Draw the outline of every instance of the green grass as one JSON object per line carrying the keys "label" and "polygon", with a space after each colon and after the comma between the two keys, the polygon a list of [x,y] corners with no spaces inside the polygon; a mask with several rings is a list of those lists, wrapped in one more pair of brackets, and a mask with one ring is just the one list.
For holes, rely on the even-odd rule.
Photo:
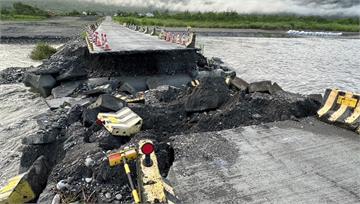
{"label": "green grass", "polygon": [[214,12],[202,13],[190,13],[188,12],[172,14],[166,13],[160,13],[156,12],[154,17],[140,17],[134,14],[130,14],[114,17],[114,19],[120,23],[127,23],[141,25],[153,25],[169,27],[187,27],[187,26],[203,28],[230,28],[253,29],[280,30],[299,29],[314,30],[337,31],[359,32],[359,19],[355,18],[328,18],[313,16],[303,17],[305,16],[285,15],[243,15],[232,12],[212,13]]}
{"label": "green grass", "polygon": [[47,59],[57,51],[56,49],[52,47],[45,43],[38,43],[32,52],[31,51],[30,57],[31,59],[36,60],[40,60]]}
{"label": "green grass", "polygon": [[47,17],[42,16],[26,15],[10,14],[12,15],[5,14],[1,14],[0,16],[0,20],[5,21],[5,20],[12,21],[26,21],[39,20],[43,20],[47,18]]}

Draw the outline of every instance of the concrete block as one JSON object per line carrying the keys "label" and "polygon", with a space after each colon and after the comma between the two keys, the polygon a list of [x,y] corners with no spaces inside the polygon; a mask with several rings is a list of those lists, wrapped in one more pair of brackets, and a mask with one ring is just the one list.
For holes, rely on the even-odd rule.
{"label": "concrete block", "polygon": [[236,88],[241,91],[246,91],[248,88],[249,84],[245,81],[242,79],[238,77],[236,77],[230,80],[230,85]]}
{"label": "concrete block", "polygon": [[79,79],[83,78],[87,76],[87,72],[82,68],[80,67],[74,66],[72,67],[64,73],[61,74],[57,77],[56,78],[57,81],[65,81],[70,80]]}
{"label": "concrete block", "polygon": [[69,82],[65,82],[63,83],[59,86],[55,88],[53,88],[51,92],[54,97],[54,98],[58,98],[70,96],[79,86],[82,83],[79,81],[71,81]]}
{"label": "concrete block", "polygon": [[250,84],[248,89],[249,91],[249,93],[260,92],[267,93],[271,93],[272,84],[271,81],[261,81],[259,82],[254,82]]}
{"label": "concrete block", "polygon": [[95,96],[93,95],[107,94],[111,93],[113,89],[112,90],[112,85],[110,84],[106,84],[104,85],[98,86],[93,89],[89,90],[83,93],[86,95],[90,95]]}
{"label": "concrete block", "polygon": [[56,141],[57,139],[57,137],[58,131],[57,131],[53,129],[51,132],[43,131],[39,131],[39,132],[26,137],[22,139],[22,144],[31,145],[41,145],[50,144]]}
{"label": "concrete block", "polygon": [[41,94],[41,96],[46,97],[50,95],[52,89],[55,85],[56,84],[56,80],[50,75],[38,75],[30,73],[25,73],[24,79],[23,83],[27,86],[29,86],[33,88],[33,90]]}
{"label": "concrete block", "polygon": [[136,95],[137,92],[135,88],[128,83],[124,82],[126,83],[124,83],[120,86],[119,91],[128,93],[132,95]]}
{"label": "concrete block", "polygon": [[284,91],[283,90],[276,82],[272,84],[270,91],[271,94],[274,94],[280,91]]}
{"label": "concrete block", "polygon": [[126,102],[120,99],[119,99],[112,95],[108,94],[104,94],[100,96],[99,96],[97,100],[92,104],[88,107],[91,109],[93,109],[97,108],[101,111],[104,112],[108,112],[112,111],[115,112],[121,109],[126,106]]}
{"label": "concrete block", "polygon": [[210,110],[213,110],[221,106],[225,102],[227,101],[230,96],[230,91],[223,78],[219,77],[220,78],[207,78],[204,80],[200,81],[200,83],[193,91],[185,101],[185,112],[198,112]]}
{"label": "concrete block", "polygon": [[82,114],[82,122],[85,127],[89,127],[93,125],[96,121],[97,120],[97,116],[100,112],[101,111],[97,108],[93,108],[95,109],[85,109]]}
{"label": "concrete block", "polygon": [[48,105],[51,110],[59,108],[62,106],[68,105],[72,106],[76,105],[80,105],[83,106],[89,103],[90,101],[90,99],[88,98],[83,99],[81,98],[65,97],[61,97],[63,98],[58,98],[47,100],[45,101],[47,105]]}

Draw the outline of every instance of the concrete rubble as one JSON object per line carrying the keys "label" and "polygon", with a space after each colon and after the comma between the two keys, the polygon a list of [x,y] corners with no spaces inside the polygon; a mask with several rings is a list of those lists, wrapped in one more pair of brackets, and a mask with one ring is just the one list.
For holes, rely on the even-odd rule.
{"label": "concrete rubble", "polygon": [[[138,66],[136,61],[142,61],[141,65],[151,62],[152,56],[146,56],[143,60],[141,53],[123,57],[124,63],[117,54],[107,56],[99,55],[89,56],[85,43],[80,39],[76,39],[64,45],[62,49],[41,65],[26,72],[24,82],[45,97],[51,110],[38,117],[39,131],[23,140],[24,145],[21,166],[23,173],[40,157],[44,155],[51,169],[49,176],[43,175],[48,180],[39,198],[38,203],[67,202],[130,202],[131,196],[126,177],[122,167],[110,168],[105,154],[130,144],[134,144],[142,138],[154,140],[161,174],[166,177],[174,160],[180,156],[173,148],[172,141],[180,142],[188,134],[216,131],[277,121],[292,120],[296,121],[301,118],[315,115],[321,103],[318,98],[286,92],[278,85],[269,81],[253,83],[248,83],[218,61],[214,64],[207,63],[203,56],[197,53],[187,53],[182,58],[188,56],[187,69],[164,69],[166,63],[155,73],[147,69],[136,70],[130,65]],[[142,131],[131,137],[114,137],[107,130],[96,123],[98,112],[115,112],[127,106],[143,119]],[[117,95],[132,97],[140,91],[144,94],[145,101],[141,103],[127,103],[115,97]],[[189,86],[190,79],[199,79],[199,85],[195,87]],[[182,146],[183,151],[192,152],[191,147]],[[157,57],[176,54],[171,52],[159,54]],[[114,68],[120,67],[125,63],[124,69],[119,70]],[[215,143],[211,145],[215,148],[222,143]],[[231,146],[227,146],[227,151],[233,151]],[[217,134],[207,133],[216,138]],[[9,78],[9,82],[19,80]],[[230,77],[230,83],[225,82]],[[2,77],[7,72],[2,72]]]}

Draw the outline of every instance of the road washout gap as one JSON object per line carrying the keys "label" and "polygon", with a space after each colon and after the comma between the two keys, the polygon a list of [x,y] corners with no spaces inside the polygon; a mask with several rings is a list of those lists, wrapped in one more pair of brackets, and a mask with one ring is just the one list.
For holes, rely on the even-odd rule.
{"label": "road washout gap", "polygon": [[[25,70],[10,68],[1,72],[0,83],[16,83],[21,77],[24,83],[43,96],[51,109],[37,118],[39,130],[23,139],[23,154],[21,160],[21,171],[27,170],[39,157],[44,156],[52,169],[49,175],[45,175],[41,178],[47,181],[47,186],[39,196],[38,203],[48,203],[57,197],[63,202],[83,201],[88,202],[129,202],[131,194],[127,185],[126,175],[121,167],[110,168],[106,157],[107,153],[116,151],[125,146],[137,143],[142,137],[154,140],[161,174],[166,177],[176,155],[171,143],[171,136],[215,131],[282,120],[296,120],[300,118],[315,115],[321,103],[319,96],[307,96],[286,92],[275,83],[266,81],[249,84],[237,77],[236,79],[242,86],[228,84],[224,79],[236,77],[231,68],[223,66],[218,59],[209,60],[200,54],[192,51],[187,54],[186,69],[172,60],[157,67],[151,63],[157,70],[143,68],[135,71],[132,66],[144,58],[151,58],[143,54],[135,54],[130,56],[108,55],[91,56],[88,52],[84,41],[79,38],[66,43],[62,49],[38,67]],[[119,94],[129,97],[137,96],[140,90],[145,98],[143,103],[122,103],[140,116],[144,122],[142,130],[131,138],[117,137],[111,135],[107,130],[96,124],[96,117],[99,112],[115,112],[121,107],[112,102],[110,106],[99,108],[90,108],[96,99],[105,95],[112,100]],[[178,53],[169,51],[155,56],[160,60],[165,57],[177,56]],[[190,85],[194,78],[200,83],[196,86]],[[15,72],[20,74],[16,77],[8,75]],[[178,82],[173,84],[174,77]],[[169,68],[165,65],[174,65]],[[136,174],[131,175],[136,179]],[[183,78],[177,76],[188,76]]]}

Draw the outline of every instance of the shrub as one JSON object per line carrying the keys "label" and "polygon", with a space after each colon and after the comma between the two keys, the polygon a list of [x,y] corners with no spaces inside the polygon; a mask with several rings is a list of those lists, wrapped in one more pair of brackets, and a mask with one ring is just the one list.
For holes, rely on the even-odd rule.
{"label": "shrub", "polygon": [[52,47],[45,43],[38,43],[32,52],[31,51],[30,57],[31,59],[36,60],[40,60],[47,59],[57,51],[56,49]]}
{"label": "shrub", "polygon": [[15,14],[28,15],[44,16],[48,17],[49,16],[48,12],[47,12],[36,7],[31,6],[26,4],[24,4],[20,2],[15,2],[17,3],[13,3],[14,12]]}

